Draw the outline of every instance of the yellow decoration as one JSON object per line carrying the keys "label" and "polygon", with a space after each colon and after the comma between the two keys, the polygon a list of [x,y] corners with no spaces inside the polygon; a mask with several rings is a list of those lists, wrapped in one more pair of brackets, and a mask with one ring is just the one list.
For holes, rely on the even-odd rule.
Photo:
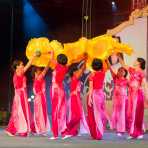
{"label": "yellow decoration", "polygon": [[[57,54],[58,54],[62,52],[63,48],[62,44],[55,40],[54,40],[50,42],[49,41],[47,38],[33,38],[35,39],[31,39],[28,44],[26,50],[26,55],[29,60],[36,51],[40,51],[41,52],[41,56],[36,58],[33,62],[33,65],[41,67],[45,67],[47,64],[50,58],[50,54],[47,52],[51,52],[49,51],[54,50],[55,56],[56,58]],[[54,65],[49,65],[52,67],[54,67]]]}
{"label": "yellow decoration", "polygon": [[[91,64],[93,59],[95,58],[99,58],[103,60],[104,61],[111,55],[114,53],[120,53],[118,52],[129,54],[127,55],[131,55],[133,51],[128,45],[121,43],[119,43],[116,39],[111,37],[111,36],[104,34],[106,35],[99,36],[91,39],[81,38],[77,41],[72,43],[68,43],[64,44],[64,50],[62,44],[56,40],[54,40],[50,42],[49,41],[47,38],[39,38],[31,39],[28,44],[26,51],[26,55],[28,58],[29,59],[36,51],[40,51],[41,52],[41,56],[37,58],[36,59],[33,63],[33,65],[46,67],[48,60],[49,62],[50,54],[48,54],[49,51],[54,50],[54,59],[56,59],[57,55],[62,53],[68,56],[68,64],[70,64],[74,62],[79,62],[83,57],[84,59],[84,53],[87,53],[88,55],[87,66],[90,70],[91,68]],[[53,68],[54,68],[55,65],[49,65]]]}
{"label": "yellow decoration", "polygon": [[131,55],[133,51],[132,48],[131,49],[128,45],[121,43],[120,43],[115,39],[108,35],[101,35],[103,36],[99,36],[92,39],[88,41],[87,52],[89,56],[88,65],[91,65],[92,60],[95,58],[99,58],[103,60],[105,60],[111,55],[114,53],[118,53],[119,52]]}
{"label": "yellow decoration", "polygon": [[[94,38],[89,40],[85,38],[81,38],[77,41],[72,43],[68,43],[64,44],[64,50],[61,43],[55,40],[51,41],[51,42],[46,38],[35,38],[30,40],[27,46],[26,51],[26,55],[29,60],[33,54],[37,51],[41,51],[41,56],[37,58],[36,59],[33,63],[33,65],[40,66],[46,66],[48,61],[50,57],[50,54],[46,54],[53,49],[55,54],[54,58],[56,59],[57,55],[61,53],[63,53],[67,55],[68,59],[68,64],[79,61],[83,58],[85,52],[86,53],[88,54],[88,58],[87,65],[90,68],[91,63],[94,57],[95,58],[99,58],[103,60],[103,61],[108,57],[114,53],[118,53],[119,52],[124,53],[130,55],[134,52],[133,51],[128,45],[121,43],[120,43],[113,38],[111,36],[116,34],[121,31],[125,28],[131,25],[133,25],[135,20],[140,17],[148,16],[148,5],[147,5],[142,9],[137,9],[133,11],[129,17],[129,20],[126,21],[122,23],[116,27],[110,30],[107,30],[107,34],[100,36]],[[86,20],[89,18],[86,16],[84,16],[84,19]],[[53,64],[52,67],[54,66]]]}
{"label": "yellow decoration", "polygon": [[[56,40],[51,41],[49,44],[50,44],[50,48],[51,46],[53,51],[54,49],[54,59],[56,60],[58,54],[59,54],[63,53],[63,45],[59,42]],[[53,62],[51,62],[50,66],[53,70],[55,66]]]}
{"label": "yellow decoration", "polygon": [[54,51],[54,57],[56,60],[57,55],[63,53],[64,49],[63,51],[63,45],[59,42],[56,40],[54,40],[49,43],[50,45]]}
{"label": "yellow decoration", "polygon": [[77,41],[72,43],[68,43],[64,44],[64,54],[66,54],[68,58],[68,62],[69,64],[80,60],[83,55],[86,51],[87,43],[88,40],[87,39],[83,37],[84,38],[81,38]]}

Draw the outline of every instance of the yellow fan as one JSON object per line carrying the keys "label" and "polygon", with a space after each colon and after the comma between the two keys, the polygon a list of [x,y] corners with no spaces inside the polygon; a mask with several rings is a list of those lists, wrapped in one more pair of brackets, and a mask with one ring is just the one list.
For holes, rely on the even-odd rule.
{"label": "yellow fan", "polygon": [[46,54],[44,53],[48,53],[51,49],[49,42],[50,41],[46,38],[40,37],[42,38],[34,38],[30,40],[27,46],[26,51],[26,55],[28,59],[30,59],[34,53],[38,51],[39,52],[41,53],[41,56],[36,58],[33,62],[33,65],[37,66],[42,67],[46,66],[49,60],[50,56],[50,54]]}
{"label": "yellow fan", "polygon": [[[51,41],[49,44],[50,44],[50,48],[51,46],[54,51],[54,59],[56,60],[58,54],[59,54],[63,53],[64,49],[63,51],[63,45],[59,42],[56,40]],[[53,70],[55,67],[55,63],[53,62],[51,62],[50,66]]]}
{"label": "yellow fan", "polygon": [[56,40],[51,41],[49,44],[50,44],[50,48],[51,46],[54,51],[54,57],[56,60],[57,55],[63,53],[64,53],[63,45],[59,42]]}
{"label": "yellow fan", "polygon": [[86,51],[87,41],[88,41],[87,39],[83,37],[84,38],[81,38],[77,41],[72,43],[68,43],[64,44],[64,54],[67,55],[68,59],[69,62],[67,63],[71,64],[71,63],[79,61],[83,56],[83,55]]}
{"label": "yellow fan", "polygon": [[[47,54],[52,50],[54,50],[55,56],[56,58],[56,55],[62,52],[63,48],[62,44],[59,42],[55,40],[54,40],[50,42],[49,41],[47,38],[42,37],[40,38],[35,38],[30,40],[27,46],[26,51],[26,55],[29,60],[35,52],[40,52],[41,54],[41,56],[36,58],[33,62],[33,65],[41,67],[45,67],[47,64],[49,60],[50,56],[50,54]],[[52,67],[55,65],[51,65]]]}
{"label": "yellow fan", "polygon": [[125,53],[131,55],[133,51],[132,48],[131,49],[128,45],[121,43],[120,43],[115,39],[108,35],[101,35],[103,36],[99,36],[92,39],[88,41],[87,52],[89,56],[88,65],[91,65],[92,60],[95,58],[99,58],[103,60],[107,59],[108,57],[114,53],[119,53],[117,52]]}
{"label": "yellow fan", "polygon": [[[117,52],[125,53],[129,55],[131,55],[133,51],[128,45],[121,43],[120,43],[115,39],[108,35],[103,35],[91,39],[89,40],[83,37],[84,38],[81,38],[77,41],[72,43],[68,43],[64,44],[64,49],[61,43],[56,40],[54,40],[50,42],[49,41],[47,38],[35,38],[30,40],[27,46],[26,51],[26,55],[29,60],[35,52],[39,51],[40,54],[41,52],[41,56],[37,58],[33,61],[33,65],[40,66],[46,66],[49,60],[50,56],[50,54],[47,54],[52,50],[54,50],[54,57],[56,60],[57,55],[63,53],[68,56],[68,64],[72,64],[71,63],[80,61],[84,56],[84,52],[88,54],[87,67],[89,67],[90,68],[92,60],[95,58],[99,58],[103,60],[103,61],[107,58],[114,53],[119,53]],[[50,65],[53,67],[54,67],[54,65]]]}

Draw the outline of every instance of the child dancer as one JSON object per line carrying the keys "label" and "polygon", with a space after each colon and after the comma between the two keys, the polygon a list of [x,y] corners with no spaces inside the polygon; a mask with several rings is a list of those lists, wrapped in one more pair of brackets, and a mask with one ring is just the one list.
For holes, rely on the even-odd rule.
{"label": "child dancer", "polygon": [[128,98],[127,93],[128,79],[127,81],[126,77],[128,73],[126,69],[122,67],[121,66],[118,70],[117,74],[114,73],[110,67],[110,69],[114,82],[115,87],[114,85],[113,98],[113,106],[112,123],[112,128],[117,130],[118,136],[120,136],[125,132],[126,128],[126,102]]}
{"label": "child dancer", "polygon": [[[137,59],[134,64],[133,67],[127,67],[130,75],[129,78],[129,89],[128,93],[129,97],[128,110],[128,114],[130,122],[130,126],[129,135],[128,139],[134,138],[141,139],[143,138],[143,127],[144,109],[144,90],[146,90],[145,88],[147,87],[146,80],[144,72],[145,66],[145,60],[142,58],[137,58]],[[125,65],[122,59],[119,56],[121,64],[125,66]]]}
{"label": "child dancer", "polygon": [[[47,135],[48,131],[50,131],[50,126],[48,116],[47,106],[46,99],[46,92],[45,88],[46,90],[45,82],[44,78],[46,74],[49,69],[49,65],[51,61],[50,59],[47,65],[44,69],[43,71],[41,67],[34,67],[33,72],[32,70],[34,77],[33,90],[35,95],[34,104],[34,116],[35,130],[36,134],[41,135]],[[53,59],[53,53],[51,53],[51,59]]]}
{"label": "child dancer", "polygon": [[5,131],[9,136],[13,136],[17,134],[20,136],[27,136],[31,130],[31,113],[30,108],[28,103],[28,99],[26,89],[26,80],[25,73],[31,65],[35,56],[33,56],[31,60],[28,62],[26,66],[24,66],[22,61],[17,60],[13,62],[13,66],[12,66],[14,71],[13,82],[14,87],[15,91],[15,95],[14,96],[12,110],[11,115],[8,126]]}
{"label": "child dancer", "polygon": [[67,129],[63,132],[63,135],[66,135],[62,138],[65,139],[69,137],[76,136],[78,134],[80,127],[80,121],[82,118],[82,104],[80,98],[80,93],[81,89],[80,78],[85,68],[85,65],[81,65],[81,67],[78,67],[78,65],[74,65],[72,71],[71,69],[71,74],[70,74],[72,78],[71,77],[70,88],[70,119],[67,125]]}
{"label": "child dancer", "polygon": [[90,133],[93,139],[97,139],[98,140],[102,139],[102,137],[104,132],[104,128],[103,121],[106,115],[105,114],[105,95],[103,91],[103,85],[104,81],[105,73],[103,69],[103,65],[102,60],[98,59],[94,59],[92,63],[92,67],[94,71],[90,75],[89,82],[89,86],[90,90],[89,91],[89,95],[87,103],[88,117],[88,124],[90,131]]}
{"label": "child dancer", "polygon": [[55,69],[53,72],[52,84],[51,91],[51,96],[52,114],[52,127],[53,137],[49,138],[52,139],[57,139],[60,133],[61,134],[66,128],[66,98],[63,83],[64,78],[66,73],[67,73],[67,69],[68,69],[66,65],[68,61],[67,56],[63,54],[59,54],[57,57],[57,61]]}

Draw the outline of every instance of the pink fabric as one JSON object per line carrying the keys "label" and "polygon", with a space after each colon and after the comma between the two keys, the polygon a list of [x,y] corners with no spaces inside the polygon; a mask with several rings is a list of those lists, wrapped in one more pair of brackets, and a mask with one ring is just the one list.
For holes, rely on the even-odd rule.
{"label": "pink fabric", "polygon": [[47,105],[46,101],[45,86],[45,82],[43,78],[44,77],[39,77],[39,79],[35,79],[34,81],[33,88],[35,96],[34,105],[34,118],[35,128],[35,132],[38,134],[46,134],[49,130],[50,132],[50,126],[48,116]]}
{"label": "pink fabric", "polygon": [[88,105],[87,104],[88,114],[88,124],[91,136],[93,136],[91,137],[98,140],[102,139],[102,138],[104,131],[104,125],[103,121],[104,122],[105,115],[104,108],[105,110],[104,106],[104,102],[105,96],[103,90],[99,89],[101,90],[93,90],[92,97],[93,103],[91,107]]}
{"label": "pink fabric", "polygon": [[114,79],[115,83],[115,85],[113,95],[113,106],[112,123],[112,128],[117,130],[117,132],[125,132],[126,128],[126,102],[128,98],[127,95],[127,87],[128,83],[127,79],[123,79],[115,77]]}
{"label": "pink fabric", "polygon": [[89,128],[88,125],[86,118],[86,116],[84,112],[83,106],[81,103],[82,109],[82,114],[80,122],[80,129],[79,133],[82,134],[90,134]]}
{"label": "pink fabric", "polygon": [[87,105],[88,113],[88,124],[91,136],[95,139],[102,139],[103,133],[104,133],[104,129],[106,124],[107,116],[105,108],[105,95],[103,91],[103,85],[104,81],[105,73],[104,71],[97,71],[93,73],[90,76],[89,80],[93,82],[93,89],[92,94],[88,94],[92,96],[92,106]]}
{"label": "pink fabric", "polygon": [[54,72],[53,73],[52,83],[51,92],[51,97],[52,113],[52,129],[53,135],[54,137],[58,137],[58,135],[62,133],[66,128],[66,97],[63,84],[64,77],[67,71],[67,67],[59,64],[57,64],[57,65]]}
{"label": "pink fabric", "polygon": [[82,117],[82,106],[80,98],[80,82],[74,75],[71,80],[70,91],[70,115],[69,120],[67,124],[67,128],[63,133],[63,135],[71,135],[76,136],[78,134],[80,127],[80,121]]}
{"label": "pink fabric", "polygon": [[14,86],[15,90],[15,94],[13,102],[12,110],[11,115],[8,126],[6,129],[6,131],[14,135],[16,134],[25,135],[26,135],[33,130],[34,126],[32,121],[31,123],[31,114],[30,107],[28,103],[28,100],[26,90],[26,77],[23,75],[17,76],[19,75],[14,74],[13,81]]}
{"label": "pink fabric", "polygon": [[135,69],[131,68],[129,68],[130,77],[129,96],[129,101],[128,108],[129,106],[128,114],[130,125],[130,130],[129,132],[131,136],[136,137],[142,134],[143,134],[143,125],[144,109],[144,93],[141,86],[142,85],[142,81],[144,77],[144,73],[140,71],[136,71]]}

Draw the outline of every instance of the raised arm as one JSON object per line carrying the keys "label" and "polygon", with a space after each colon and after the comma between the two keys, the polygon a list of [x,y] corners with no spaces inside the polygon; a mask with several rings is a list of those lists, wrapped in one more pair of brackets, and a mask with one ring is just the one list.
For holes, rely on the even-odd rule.
{"label": "raised arm", "polygon": [[88,105],[91,106],[92,106],[93,101],[92,100],[93,85],[93,79],[92,81],[93,74],[91,72],[89,79],[89,85],[88,98]]}
{"label": "raised arm", "polygon": [[46,66],[42,72],[41,75],[44,77],[46,74],[48,72],[51,61],[53,61],[54,57],[54,51],[53,50],[47,54],[51,54],[51,57],[50,57],[48,62]]}
{"label": "raised arm", "polygon": [[88,94],[89,92],[88,105],[91,106],[92,104],[92,97],[93,85],[93,81],[89,81],[89,90]]}
{"label": "raised arm", "polygon": [[125,63],[121,56],[119,55],[118,54],[119,61],[122,66],[123,67],[128,70],[129,68],[129,66],[125,64]]}
{"label": "raised arm", "polygon": [[111,65],[108,59],[107,58],[106,63],[107,65],[110,70],[111,74],[113,78],[114,80],[116,76],[116,75],[111,67]]}
{"label": "raised arm", "polygon": [[77,76],[78,78],[82,77],[80,76],[84,73],[86,66],[84,62],[81,68],[80,68],[78,73]]}
{"label": "raised arm", "polygon": [[32,64],[34,59],[37,57],[36,53],[34,53],[34,54],[28,62],[24,67],[24,73],[30,68]]}

